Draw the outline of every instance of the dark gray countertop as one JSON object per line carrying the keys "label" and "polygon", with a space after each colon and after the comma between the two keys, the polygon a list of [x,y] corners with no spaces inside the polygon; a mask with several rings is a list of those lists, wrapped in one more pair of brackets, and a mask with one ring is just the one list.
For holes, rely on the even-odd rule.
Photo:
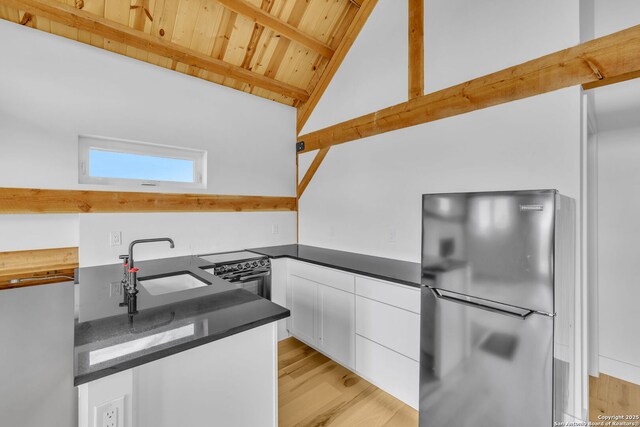
{"label": "dark gray countertop", "polygon": [[416,287],[421,287],[421,267],[420,263],[415,263],[387,258],[366,255],[311,246],[294,244],[250,249],[247,250],[268,256],[272,258],[279,258],[286,257],[337,269]]}
{"label": "dark gray countertop", "polygon": [[77,288],[74,353],[74,382],[76,386],[210,342],[288,317],[289,310],[216,277],[200,268],[209,265],[206,261],[191,255],[136,263],[140,270],[138,277],[154,276],[177,272],[189,272],[205,280],[210,285],[161,295],[150,295],[143,286],[138,286],[138,314],[129,317],[126,307],[118,306],[123,298],[120,282],[123,274],[122,265],[117,264],[79,269],[79,284]]}

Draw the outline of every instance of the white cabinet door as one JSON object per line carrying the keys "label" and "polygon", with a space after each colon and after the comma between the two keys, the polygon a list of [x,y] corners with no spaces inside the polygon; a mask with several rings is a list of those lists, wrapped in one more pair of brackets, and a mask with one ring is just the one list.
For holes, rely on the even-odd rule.
{"label": "white cabinet door", "polygon": [[355,367],[354,355],[355,353],[355,298],[354,294],[339,290],[328,286],[318,285],[318,347],[332,358],[344,365],[351,368]]}
{"label": "white cabinet door", "polygon": [[317,290],[318,284],[314,282],[295,276],[289,276],[291,305],[290,309],[291,313],[291,333],[303,340],[312,345],[316,345],[316,320]]}

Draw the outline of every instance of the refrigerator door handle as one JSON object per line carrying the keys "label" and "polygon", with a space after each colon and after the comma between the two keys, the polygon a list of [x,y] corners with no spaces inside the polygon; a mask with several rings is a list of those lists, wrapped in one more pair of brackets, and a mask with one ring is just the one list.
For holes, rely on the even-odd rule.
{"label": "refrigerator door handle", "polygon": [[[509,316],[524,320],[536,311],[531,310],[521,309],[514,307],[509,307],[512,309],[501,308],[496,306],[483,304],[483,303],[473,301],[444,294],[443,291],[429,287],[428,289],[433,293],[436,298],[473,307],[498,314]],[[490,303],[493,304],[498,305],[498,303]],[[505,305],[499,304],[503,306]]]}

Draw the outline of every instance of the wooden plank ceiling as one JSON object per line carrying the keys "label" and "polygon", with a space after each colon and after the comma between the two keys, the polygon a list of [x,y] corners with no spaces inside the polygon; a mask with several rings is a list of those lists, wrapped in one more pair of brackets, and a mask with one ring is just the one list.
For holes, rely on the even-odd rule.
{"label": "wooden plank ceiling", "polygon": [[282,103],[298,107],[307,100],[315,88],[334,53],[349,30],[363,1],[349,0],[0,0],[0,18],[101,48]]}

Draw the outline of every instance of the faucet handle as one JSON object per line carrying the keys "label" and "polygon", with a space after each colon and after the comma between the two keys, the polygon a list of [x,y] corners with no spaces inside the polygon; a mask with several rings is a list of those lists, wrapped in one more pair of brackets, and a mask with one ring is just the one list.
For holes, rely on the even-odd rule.
{"label": "faucet handle", "polygon": [[139,270],[139,268],[135,267],[134,268],[130,268],[128,271],[131,273],[137,273]]}

